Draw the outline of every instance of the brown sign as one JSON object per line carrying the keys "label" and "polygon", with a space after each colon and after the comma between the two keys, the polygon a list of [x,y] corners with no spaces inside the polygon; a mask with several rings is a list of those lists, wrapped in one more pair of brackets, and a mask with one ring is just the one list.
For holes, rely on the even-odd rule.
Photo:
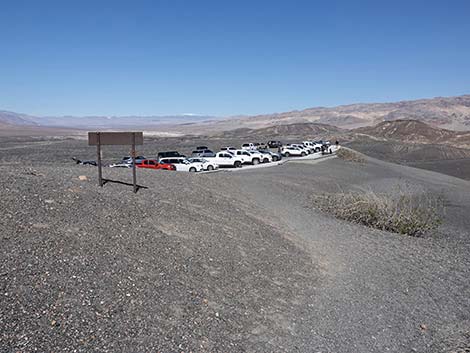
{"label": "brown sign", "polygon": [[93,146],[97,146],[97,155],[98,177],[98,181],[100,186],[104,186],[102,175],[101,150],[101,145],[131,145],[132,147],[131,153],[132,161],[132,166],[133,182],[134,194],[138,189],[136,181],[135,150],[135,145],[143,145],[143,132],[88,132],[88,145]]}
{"label": "brown sign", "polygon": [[88,132],[88,145],[92,146],[97,145],[143,145],[143,132]]}

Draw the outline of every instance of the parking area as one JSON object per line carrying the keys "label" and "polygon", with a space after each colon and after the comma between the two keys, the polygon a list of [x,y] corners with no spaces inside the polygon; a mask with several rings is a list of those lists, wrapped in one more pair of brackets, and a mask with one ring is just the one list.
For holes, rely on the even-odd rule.
{"label": "parking area", "polygon": [[240,168],[227,168],[221,169],[214,171],[205,171],[202,173],[227,172],[240,172],[252,170],[256,169],[269,168],[274,167],[288,163],[310,163],[332,158],[336,158],[336,153],[340,146],[333,146],[332,149],[332,153],[325,154],[319,153],[314,153],[306,156],[300,157],[292,157],[284,158],[280,161],[263,164],[253,165],[247,165]]}
{"label": "parking area", "polygon": [[[334,155],[339,147],[338,143],[332,144],[328,141],[317,141],[309,140],[304,142],[283,144],[279,141],[270,141],[266,143],[242,143],[240,148],[232,146],[220,146],[217,153],[205,145],[196,146],[188,153],[186,147],[181,154],[178,149],[167,151],[159,151],[154,158],[145,157],[143,153],[137,154],[133,158],[129,155],[124,157],[120,160],[112,159],[110,163],[104,165],[111,168],[132,168],[134,164],[137,168],[199,173],[212,173],[220,171],[233,172],[278,166],[290,161],[306,162],[323,158]],[[83,165],[96,165],[95,160],[81,160],[73,157],[75,163]]]}

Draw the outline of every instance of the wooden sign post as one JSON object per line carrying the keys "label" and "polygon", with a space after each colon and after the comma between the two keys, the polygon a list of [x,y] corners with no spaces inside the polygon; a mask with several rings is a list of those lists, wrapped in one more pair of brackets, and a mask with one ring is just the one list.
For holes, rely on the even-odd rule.
{"label": "wooden sign post", "polygon": [[131,151],[133,175],[133,182],[134,194],[138,190],[136,181],[135,148],[136,145],[143,145],[143,132],[88,132],[88,145],[92,146],[93,145],[97,145],[97,156],[98,176],[99,186],[103,186],[102,170],[101,155],[101,145],[131,145],[132,147]]}

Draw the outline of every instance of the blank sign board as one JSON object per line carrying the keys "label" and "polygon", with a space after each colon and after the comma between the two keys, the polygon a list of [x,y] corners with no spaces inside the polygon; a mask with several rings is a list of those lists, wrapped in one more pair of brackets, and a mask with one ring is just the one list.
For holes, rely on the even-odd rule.
{"label": "blank sign board", "polygon": [[93,145],[143,145],[143,132],[88,132],[88,145],[92,146]]}

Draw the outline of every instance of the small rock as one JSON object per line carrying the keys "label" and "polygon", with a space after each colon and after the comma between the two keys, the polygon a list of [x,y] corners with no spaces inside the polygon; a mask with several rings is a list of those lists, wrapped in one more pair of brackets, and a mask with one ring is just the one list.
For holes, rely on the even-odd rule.
{"label": "small rock", "polygon": [[54,203],[55,201],[51,199],[48,199],[44,201],[45,203],[50,204]]}
{"label": "small rock", "polygon": [[82,175],[78,177],[79,179],[79,180],[83,181],[87,181],[88,180],[87,176],[83,175]]}
{"label": "small rock", "polygon": [[427,330],[427,326],[425,324],[421,324],[420,327],[420,329],[424,331]]}

